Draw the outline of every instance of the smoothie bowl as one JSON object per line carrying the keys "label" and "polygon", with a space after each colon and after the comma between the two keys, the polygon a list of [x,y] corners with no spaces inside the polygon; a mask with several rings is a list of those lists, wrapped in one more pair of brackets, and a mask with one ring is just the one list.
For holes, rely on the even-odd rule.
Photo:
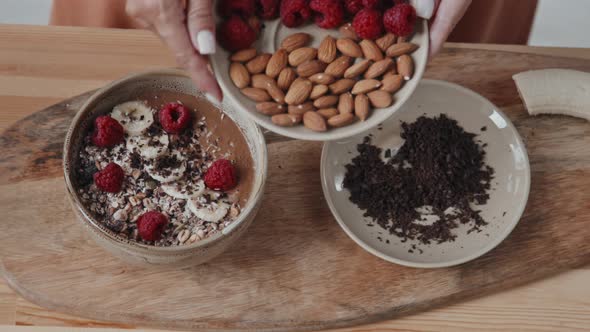
{"label": "smoothie bowl", "polygon": [[116,256],[129,262],[183,267],[203,263],[221,253],[247,229],[257,213],[264,189],[267,164],[267,153],[263,135],[255,124],[225,104],[215,105],[194,88],[189,77],[182,71],[169,69],[136,74],[114,82],[96,92],[83,106],[74,119],[66,137],[64,149],[64,174],[69,197],[78,220],[82,223],[96,242]]}

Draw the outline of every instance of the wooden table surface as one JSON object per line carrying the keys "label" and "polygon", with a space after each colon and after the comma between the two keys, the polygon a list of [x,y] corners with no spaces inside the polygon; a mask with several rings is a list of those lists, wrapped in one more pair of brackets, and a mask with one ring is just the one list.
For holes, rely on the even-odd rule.
{"label": "wooden table surface", "polygon": [[[174,66],[174,60],[163,45],[152,35],[143,31],[11,25],[0,25],[0,132],[20,118],[65,99],[99,87],[112,80],[132,72],[158,67]],[[590,266],[567,272],[555,277],[490,296],[403,318],[370,325],[347,329],[344,331],[372,331],[495,330],[519,330],[542,331],[590,330]],[[13,292],[4,281],[0,279],[0,331],[45,331],[48,326],[135,328],[84,319],[46,310],[26,301]],[[494,49],[508,52],[535,53],[590,59],[590,49],[538,48],[522,46],[452,44],[452,47]],[[47,331],[81,331],[78,329],[47,329]]]}

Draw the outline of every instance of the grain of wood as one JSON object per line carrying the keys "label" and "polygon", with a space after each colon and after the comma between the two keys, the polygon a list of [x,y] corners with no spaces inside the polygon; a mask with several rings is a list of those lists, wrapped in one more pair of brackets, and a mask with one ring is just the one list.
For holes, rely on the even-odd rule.
{"label": "grain of wood", "polygon": [[[98,88],[103,81],[115,79],[129,73],[155,67],[174,66],[173,58],[160,41],[148,32],[81,28],[20,26],[0,25],[0,78],[29,79],[30,86],[21,86],[24,90],[13,91],[15,95],[5,93],[10,87],[0,86],[0,102],[11,107],[4,107],[0,113],[0,129],[4,130],[15,121],[57,101],[78,94],[80,81],[87,88]],[[524,330],[532,331],[555,330],[582,330],[589,325],[590,309],[590,289],[587,285],[590,269],[586,268],[572,271],[554,278],[495,295],[399,319],[340,331],[367,331],[398,330],[429,331],[442,329],[463,331],[482,330]],[[584,63],[577,60],[567,61],[530,54],[555,55],[590,59],[590,49],[539,48],[516,46],[450,44],[448,49],[432,62],[426,76],[454,81],[475,89],[502,106],[507,106],[521,102],[513,88],[509,73],[530,68],[561,67],[588,70]],[[88,326],[92,320],[72,317],[55,323],[51,317],[63,317],[53,311],[32,305],[21,298],[13,302],[15,295],[5,287],[0,293],[0,324],[12,324],[9,317],[16,317],[16,324]],[[54,83],[61,85],[50,89],[59,95],[52,96],[44,92],[45,97],[24,97],[33,94],[28,90],[39,91]],[[489,85],[468,73],[469,69],[475,66],[482,69],[487,81],[497,82]],[[468,48],[485,48],[489,50],[525,53],[521,55],[501,52],[469,51]],[[23,170],[22,176],[48,176],[32,170]],[[289,144],[278,144],[275,151],[290,151]],[[484,67],[479,63],[499,61],[497,66]],[[540,146],[539,151],[548,155],[549,151]],[[50,172],[49,176],[60,177],[59,172]],[[567,159],[570,168],[574,166],[573,160]],[[28,332],[30,327],[17,327]],[[118,326],[111,323],[102,323],[106,326]],[[564,152],[559,158],[569,156]]]}

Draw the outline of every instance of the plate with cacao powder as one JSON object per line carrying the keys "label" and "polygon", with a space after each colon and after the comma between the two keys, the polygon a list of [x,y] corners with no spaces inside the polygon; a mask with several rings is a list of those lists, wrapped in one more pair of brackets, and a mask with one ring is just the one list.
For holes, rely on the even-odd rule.
{"label": "plate with cacao powder", "polygon": [[526,149],[516,129],[505,115],[489,101],[480,95],[463,87],[443,81],[423,80],[414,94],[399,112],[372,130],[343,141],[325,143],[322,154],[321,176],[325,198],[335,218],[347,234],[364,249],[385,260],[403,265],[424,268],[445,267],[465,263],[490,251],[505,239],[517,224],[526,206],[530,188],[530,168]]}

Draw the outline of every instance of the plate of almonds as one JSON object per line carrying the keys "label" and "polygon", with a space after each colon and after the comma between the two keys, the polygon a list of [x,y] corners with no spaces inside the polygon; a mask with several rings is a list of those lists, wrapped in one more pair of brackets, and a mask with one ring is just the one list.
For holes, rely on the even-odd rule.
{"label": "plate of almonds", "polygon": [[346,1],[330,0],[302,1],[298,0],[260,1],[257,7],[248,8],[248,1],[223,0],[216,3],[217,36],[220,47],[211,59],[213,69],[226,98],[240,111],[247,113],[256,123],[269,130],[294,139],[322,141],[337,140],[356,135],[378,125],[395,113],[413,93],[423,75],[428,59],[429,39],[427,21],[417,17],[412,6],[396,4],[389,8],[348,8]]}

